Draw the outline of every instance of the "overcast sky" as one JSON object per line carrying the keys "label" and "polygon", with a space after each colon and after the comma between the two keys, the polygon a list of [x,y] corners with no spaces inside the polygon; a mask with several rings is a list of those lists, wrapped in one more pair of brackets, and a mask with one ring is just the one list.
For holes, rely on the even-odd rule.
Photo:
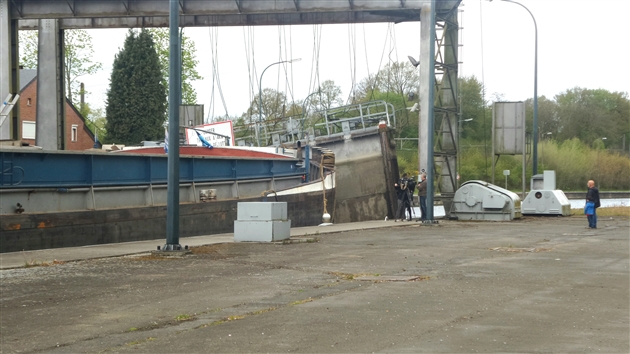
{"label": "overcast sky", "polygon": [[[419,58],[420,24],[416,23],[386,24],[271,26],[248,28],[237,27],[207,28],[185,28],[184,33],[196,42],[198,71],[205,78],[194,83],[199,103],[205,105],[206,118],[228,115],[240,116],[258,93],[258,81],[264,68],[277,61],[300,58],[302,60],[285,67],[275,64],[264,73],[262,88],[273,88],[286,93],[290,100],[300,101],[317,89],[318,82],[333,80],[341,87],[344,99],[350,94],[353,84],[374,73],[391,61],[406,61],[408,55]],[[550,98],[573,87],[630,92],[630,31],[629,26],[630,0],[521,0],[535,17],[538,28],[538,94]],[[460,17],[460,42],[463,46],[460,53],[460,76],[475,76],[486,85],[486,99],[491,101],[498,93],[504,100],[519,101],[534,97],[534,25],[530,14],[521,6],[503,1],[464,0]],[[104,107],[114,55],[122,48],[127,29],[99,29],[89,31],[94,40],[95,58],[103,64],[103,71],[83,80],[91,94],[87,101],[94,107]],[[218,77],[223,95],[222,100],[216,81]],[[213,60],[218,69],[213,71]]]}

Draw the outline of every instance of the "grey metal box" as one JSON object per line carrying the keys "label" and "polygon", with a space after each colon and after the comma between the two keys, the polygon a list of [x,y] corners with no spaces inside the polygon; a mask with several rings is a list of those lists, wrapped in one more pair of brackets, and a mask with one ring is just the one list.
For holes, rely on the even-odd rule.
{"label": "grey metal box", "polygon": [[236,220],[234,223],[234,242],[264,242],[281,241],[290,237],[291,220],[283,221],[279,220],[271,221],[257,221],[245,220],[247,221]]}
{"label": "grey metal box", "polygon": [[493,106],[493,149],[495,155],[501,155],[505,154],[512,155],[523,154],[525,145],[525,104],[522,102],[495,102]]}
{"label": "grey metal box", "polygon": [[255,221],[287,220],[287,202],[239,202],[237,205],[237,220],[242,221],[250,220]]}

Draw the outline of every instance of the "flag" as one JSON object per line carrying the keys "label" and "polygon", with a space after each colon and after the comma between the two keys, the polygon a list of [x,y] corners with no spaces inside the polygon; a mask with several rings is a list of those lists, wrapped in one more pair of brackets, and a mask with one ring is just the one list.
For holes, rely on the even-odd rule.
{"label": "flag", "polygon": [[202,146],[209,148],[213,148],[213,147],[198,131],[194,131],[197,133],[198,137],[202,144]]}
{"label": "flag", "polygon": [[164,147],[165,153],[168,153],[168,129],[169,128],[165,127],[165,132]]}

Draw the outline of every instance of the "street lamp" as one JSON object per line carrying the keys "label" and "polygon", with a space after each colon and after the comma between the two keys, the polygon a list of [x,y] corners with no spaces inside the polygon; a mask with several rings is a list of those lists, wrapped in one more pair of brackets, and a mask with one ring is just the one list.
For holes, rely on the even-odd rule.
{"label": "street lamp", "polygon": [[302,106],[302,116],[303,116],[302,120],[302,124],[301,125],[303,130],[305,119],[306,121],[306,103],[309,98],[314,95],[317,94],[321,93],[321,88],[317,88],[319,89],[317,91],[310,94],[304,99]]}
{"label": "street lamp", "polygon": [[301,58],[296,58],[298,59],[287,60],[276,62],[271,64],[264,69],[260,77],[259,84],[259,118],[257,126],[257,140],[259,148],[261,146],[260,133],[260,126],[262,123],[262,79],[265,72],[271,66],[283,63],[289,63],[296,62],[301,60]]}
{"label": "street lamp", "polygon": [[536,21],[533,15],[529,9],[523,5],[515,1],[509,0],[501,0],[503,1],[513,3],[518,5],[526,9],[532,18],[534,23],[535,31],[535,52],[534,75],[534,84],[533,111],[534,109],[533,116],[533,175],[537,175],[537,161],[538,155],[537,151],[538,143],[538,109],[537,86],[537,59],[538,37],[537,26]]}
{"label": "street lamp", "polygon": [[[601,189],[601,174],[599,166],[600,166],[599,161],[599,145],[597,148],[597,172],[598,180],[596,184],[599,189]],[[608,139],[605,137],[601,138],[603,144],[603,141]],[[605,145],[604,146],[605,148]]]}
{"label": "street lamp", "polygon": [[[541,165],[544,172],[544,164],[543,160],[544,154],[544,145],[541,145]],[[548,132],[543,134],[543,141],[546,135],[547,137],[553,134],[551,133],[553,132]]]}

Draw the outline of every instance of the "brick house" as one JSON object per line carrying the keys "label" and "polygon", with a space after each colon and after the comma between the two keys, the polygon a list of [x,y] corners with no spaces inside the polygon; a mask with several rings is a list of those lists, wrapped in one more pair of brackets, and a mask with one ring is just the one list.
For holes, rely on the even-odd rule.
{"label": "brick house", "polygon": [[[35,145],[37,88],[37,83],[36,70],[20,70],[20,79],[21,87],[19,103],[19,120],[21,136],[19,137],[24,144]],[[65,114],[66,114],[65,131],[65,150],[86,150],[94,147],[95,138],[93,133],[89,130],[85,123],[85,119],[68,99],[66,99]]]}

